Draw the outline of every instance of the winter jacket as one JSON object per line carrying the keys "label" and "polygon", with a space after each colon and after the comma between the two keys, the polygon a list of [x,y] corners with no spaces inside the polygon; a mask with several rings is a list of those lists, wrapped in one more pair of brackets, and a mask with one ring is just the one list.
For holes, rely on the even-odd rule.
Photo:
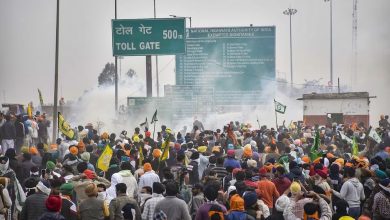
{"label": "winter jacket", "polygon": [[7,120],[1,128],[1,135],[2,139],[8,140],[15,139],[16,139],[16,130],[14,125],[13,122]]}
{"label": "winter jacket", "polygon": [[141,214],[140,209],[137,203],[133,198],[129,198],[126,194],[120,194],[120,195],[112,200],[111,201],[109,206],[110,214],[110,220],[123,220],[124,218],[123,219],[122,209],[125,205],[130,204],[134,207],[135,212],[135,216],[133,216],[133,219],[140,220],[141,218]]}
{"label": "winter jacket", "polygon": [[229,166],[233,167],[234,168],[241,168],[239,161],[238,161],[233,158],[227,157],[229,158],[226,158],[223,165],[225,168]]}
{"label": "winter jacket", "polygon": [[300,168],[296,166],[296,167],[291,168],[289,173],[285,176],[287,177],[291,180],[290,181],[298,180],[303,183],[305,182],[305,179],[302,173],[302,172],[301,168]]}
{"label": "winter jacket", "polygon": [[130,170],[123,170],[119,172],[112,175],[111,180],[111,184],[110,188],[107,189],[107,192],[111,198],[116,198],[116,192],[115,188],[116,184],[121,183],[125,183],[127,187],[127,195],[131,198],[136,198],[138,189],[138,185],[136,180],[134,176],[132,174]]}
{"label": "winter jacket", "polygon": [[348,180],[342,185],[340,192],[333,190],[333,195],[337,196],[339,198],[343,199],[347,201],[349,205],[349,208],[356,207],[360,207],[360,205],[361,201],[365,199],[365,196],[363,186],[359,181],[357,178],[352,178]]}
{"label": "winter jacket", "polygon": [[196,160],[192,160],[188,165],[187,167],[189,174],[189,184],[193,185],[194,184],[199,183],[200,179],[199,172],[198,173],[199,166],[197,161]]}
{"label": "winter jacket", "polygon": [[40,220],[65,220],[65,217],[58,213],[52,212],[47,212],[43,214],[39,219]]}
{"label": "winter jacket", "polygon": [[40,217],[46,210],[45,202],[48,197],[47,195],[39,192],[27,197],[27,198],[24,204],[21,214],[21,220],[38,220]]}

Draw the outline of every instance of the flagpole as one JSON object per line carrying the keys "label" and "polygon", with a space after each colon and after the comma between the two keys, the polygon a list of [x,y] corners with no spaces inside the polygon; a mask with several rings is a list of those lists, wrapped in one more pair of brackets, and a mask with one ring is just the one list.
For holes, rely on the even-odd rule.
{"label": "flagpole", "polygon": [[156,121],[152,124],[154,124],[153,135],[153,140],[156,140],[154,139],[155,135],[155,129],[157,121],[156,123]]}
{"label": "flagpole", "polygon": [[278,131],[278,123],[277,116],[277,112],[275,109],[275,113],[276,125],[276,131]]}

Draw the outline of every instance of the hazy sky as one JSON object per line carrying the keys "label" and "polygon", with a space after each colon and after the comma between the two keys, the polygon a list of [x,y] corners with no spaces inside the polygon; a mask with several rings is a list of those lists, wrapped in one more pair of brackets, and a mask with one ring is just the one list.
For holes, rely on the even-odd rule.
{"label": "hazy sky", "polygon": [[[252,24],[256,26],[276,25],[276,69],[285,74],[279,74],[289,80],[289,19],[281,12],[290,6],[297,9],[298,13],[293,16],[293,30],[294,78],[296,83],[303,83],[305,78],[309,80],[323,78],[322,82],[326,83],[329,79],[329,3],[322,0],[167,0],[157,0],[157,17],[165,18],[172,14],[180,16],[192,16],[192,27],[248,26]],[[56,0],[0,0],[0,103],[4,102],[26,103],[31,100],[38,104],[37,88],[41,89],[46,102],[52,102],[53,98]],[[97,77],[107,62],[113,62],[111,43],[111,20],[114,16],[114,0],[61,0],[60,7],[59,94],[68,100],[78,98],[85,90],[97,86]],[[387,98],[390,93],[390,25],[389,20],[390,0],[359,0],[358,11],[358,79],[352,90],[359,91],[367,90],[378,98],[371,101],[372,117],[376,117],[380,113],[390,114],[390,105]],[[342,85],[351,83],[352,30],[352,0],[333,0],[334,30],[334,70],[335,78],[340,77]],[[118,0],[118,18],[153,18],[153,0]],[[173,56],[160,56],[159,61],[160,77],[161,84],[174,84],[175,78]],[[139,76],[145,77],[145,57],[126,57],[122,62],[122,70],[134,68]]]}

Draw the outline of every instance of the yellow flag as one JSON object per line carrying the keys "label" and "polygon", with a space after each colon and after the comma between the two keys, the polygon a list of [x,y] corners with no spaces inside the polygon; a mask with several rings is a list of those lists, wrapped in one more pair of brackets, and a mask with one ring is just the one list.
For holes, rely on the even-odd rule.
{"label": "yellow flag", "polygon": [[162,143],[162,147],[161,148],[163,152],[162,153],[161,158],[160,156],[160,161],[163,161],[169,158],[169,138],[165,138],[167,139]]}
{"label": "yellow flag", "polygon": [[32,104],[30,103],[28,103],[27,112],[28,117],[31,119],[32,119],[32,110],[33,112],[32,108]]}
{"label": "yellow flag", "polygon": [[139,159],[138,157],[139,161],[139,166],[141,166],[144,159],[143,151],[142,148],[143,148],[141,144],[140,143],[139,150]]}
{"label": "yellow flag", "polygon": [[63,116],[59,111],[58,114],[58,127],[61,132],[67,137],[71,139],[75,138],[74,137],[74,131],[71,127],[68,122],[66,122]]}
{"label": "yellow flag", "polygon": [[110,161],[112,157],[113,151],[111,147],[107,144],[103,152],[98,159],[97,164],[97,168],[98,168],[103,171],[107,171],[109,167]]}

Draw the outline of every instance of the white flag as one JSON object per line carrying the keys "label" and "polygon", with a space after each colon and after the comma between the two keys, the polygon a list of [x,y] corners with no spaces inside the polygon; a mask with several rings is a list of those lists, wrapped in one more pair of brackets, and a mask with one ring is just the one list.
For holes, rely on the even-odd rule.
{"label": "white flag", "polygon": [[275,107],[275,111],[279,113],[284,114],[286,110],[286,105],[284,105],[281,103],[275,100],[274,101]]}
{"label": "white flag", "polygon": [[345,135],[341,132],[339,132],[340,135],[342,140],[346,140],[348,142],[346,143],[353,144],[353,140],[347,136]]}
{"label": "white flag", "polygon": [[373,128],[371,128],[369,133],[369,137],[370,137],[375,141],[378,143],[381,143],[382,141],[382,139],[381,138]]}

